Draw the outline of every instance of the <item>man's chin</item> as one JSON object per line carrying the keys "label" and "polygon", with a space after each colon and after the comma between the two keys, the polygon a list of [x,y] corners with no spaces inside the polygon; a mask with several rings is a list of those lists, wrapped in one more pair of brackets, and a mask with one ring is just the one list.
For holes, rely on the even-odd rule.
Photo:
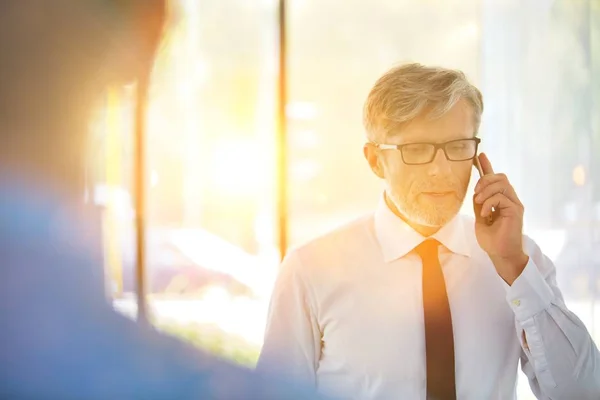
{"label": "man's chin", "polygon": [[439,228],[451,221],[459,212],[463,202],[456,199],[446,199],[445,201],[437,202],[426,201],[422,196],[418,196],[411,201],[398,202],[392,201],[390,206],[394,206],[406,220],[424,227]]}
{"label": "man's chin", "polygon": [[430,228],[440,228],[446,224],[449,220],[449,219],[437,217],[435,218],[428,216],[417,215],[411,220],[418,225]]}
{"label": "man's chin", "polygon": [[437,210],[433,209],[435,210],[423,211],[414,212],[413,216],[414,216],[413,220],[421,225],[434,228],[438,228],[443,226],[450,222],[458,213],[460,209],[450,210]]}

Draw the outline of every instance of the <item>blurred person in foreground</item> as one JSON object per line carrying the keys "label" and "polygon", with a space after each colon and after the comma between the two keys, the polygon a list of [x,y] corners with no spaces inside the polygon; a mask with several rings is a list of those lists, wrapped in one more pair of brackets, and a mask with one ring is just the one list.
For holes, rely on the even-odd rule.
{"label": "blurred person in foreground", "polygon": [[0,399],[224,399],[311,399],[314,393],[230,364],[124,317],[113,310],[103,291],[99,216],[84,205],[84,185],[86,134],[91,110],[107,85],[125,83],[149,72],[165,19],[165,0],[2,0],[0,4],[0,218],[0,366]]}
{"label": "blurred person in foreground", "polygon": [[[284,261],[272,296],[264,344],[257,369],[268,370],[275,360],[293,377],[311,380],[320,390],[359,399],[515,399],[519,359],[535,395],[540,399],[600,399],[600,354],[584,325],[566,306],[557,284],[555,266],[522,231],[524,207],[505,174],[495,173],[486,155],[478,155],[478,130],[483,109],[482,95],[459,71],[409,64],[392,69],[377,81],[366,100],[364,119],[368,140],[363,152],[374,174],[385,182],[386,187],[376,211],[290,252]],[[466,196],[476,156],[485,174],[478,182],[472,198],[476,219],[458,214]],[[497,214],[490,226],[485,222],[493,207]]]}

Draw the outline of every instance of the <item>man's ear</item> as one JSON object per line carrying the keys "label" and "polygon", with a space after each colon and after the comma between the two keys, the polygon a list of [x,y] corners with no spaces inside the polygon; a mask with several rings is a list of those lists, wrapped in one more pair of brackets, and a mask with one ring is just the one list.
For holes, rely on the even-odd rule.
{"label": "man's ear", "polygon": [[371,168],[375,175],[382,179],[386,178],[385,177],[384,171],[381,158],[381,154],[373,143],[366,143],[363,147],[363,153]]}

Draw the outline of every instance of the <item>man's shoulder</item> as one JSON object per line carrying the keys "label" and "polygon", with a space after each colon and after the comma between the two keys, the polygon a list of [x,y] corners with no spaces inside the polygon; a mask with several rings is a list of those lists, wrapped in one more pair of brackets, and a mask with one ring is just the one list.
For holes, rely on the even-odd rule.
{"label": "man's shoulder", "polygon": [[312,239],[293,249],[293,251],[306,255],[321,251],[326,249],[328,251],[343,250],[353,243],[364,241],[372,231],[373,223],[373,214],[371,213],[359,217],[344,223],[335,228]]}
{"label": "man's shoulder", "polygon": [[377,246],[376,238],[374,234],[373,213],[368,213],[343,224],[328,232],[314,238],[297,247],[292,248],[288,254],[288,258],[293,258],[299,261],[302,269],[309,269],[316,268],[322,270],[325,268],[333,268],[352,259],[354,251],[363,251],[370,246]]}

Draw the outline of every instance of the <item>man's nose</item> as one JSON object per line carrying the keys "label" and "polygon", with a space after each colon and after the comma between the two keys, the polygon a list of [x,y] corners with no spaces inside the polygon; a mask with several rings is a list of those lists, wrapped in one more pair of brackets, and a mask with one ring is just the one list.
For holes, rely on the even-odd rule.
{"label": "man's nose", "polygon": [[439,148],[436,152],[435,156],[429,167],[429,174],[433,176],[447,174],[450,170],[450,161],[447,159],[443,149]]}

